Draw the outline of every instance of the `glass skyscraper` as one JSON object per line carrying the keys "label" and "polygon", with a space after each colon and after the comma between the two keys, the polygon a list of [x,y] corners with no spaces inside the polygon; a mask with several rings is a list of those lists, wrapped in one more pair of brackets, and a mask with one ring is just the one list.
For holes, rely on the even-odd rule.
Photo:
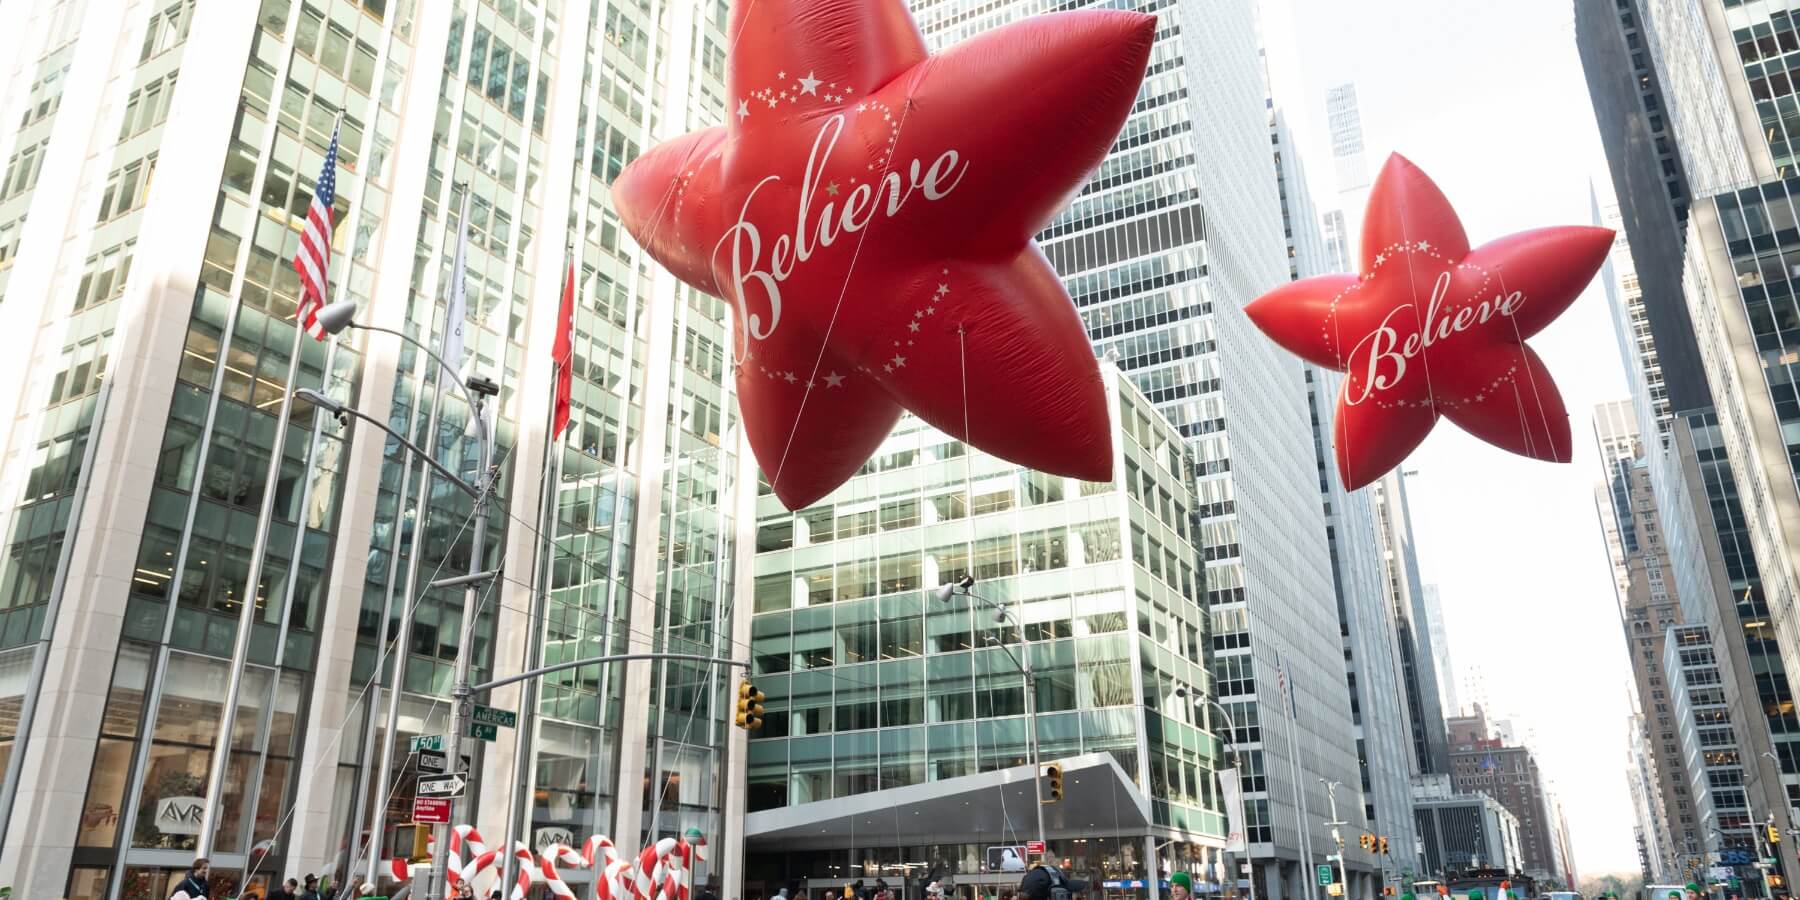
{"label": "glass skyscraper", "polygon": [[[1115,362],[1189,444],[1197,458],[1199,542],[1205,560],[1217,692],[1239,727],[1256,729],[1244,749],[1247,826],[1260,894],[1274,896],[1310,881],[1331,847],[1325,782],[1359,784],[1332,571],[1301,365],[1262,335],[1241,311],[1246,303],[1290,278],[1254,3],[1247,1],[1135,0],[1120,6],[1158,15],[1157,37],[1140,97],[1108,159],[1070,205],[1037,238],[1065,281],[1099,355]],[[1026,0],[921,0],[913,10],[929,42],[938,48],[1023,16],[1096,4]],[[1290,716],[1278,685],[1285,681],[1303,714]],[[1374,869],[1352,849],[1350,868]]]}
{"label": "glass skyscraper", "polygon": [[[1659,373],[1671,413],[1669,434],[1647,441],[1651,481],[1684,614],[1690,624],[1706,623],[1728,668],[1727,699],[1738,712],[1752,813],[1791,822],[1800,799],[1800,755],[1788,673],[1800,660],[1788,598],[1793,595],[1792,545],[1774,534],[1795,503],[1791,466],[1762,448],[1782,446],[1775,410],[1782,376],[1778,349],[1767,376],[1732,359],[1747,352],[1753,360],[1779,345],[1779,327],[1771,324],[1756,338],[1749,323],[1781,315],[1783,288],[1762,285],[1763,261],[1780,259],[1772,227],[1756,224],[1766,202],[1784,206],[1794,99],[1782,62],[1795,34],[1788,2],[1743,4],[1713,0],[1632,0],[1623,4],[1585,0],[1577,4],[1577,36],[1607,153],[1651,340],[1622,334],[1622,343],[1653,351],[1657,372],[1648,371],[1644,352],[1627,358],[1639,409],[1654,405],[1647,388]],[[1723,228],[1763,229],[1769,236],[1727,249]],[[1614,314],[1618,323],[1632,322],[1628,312]]]}
{"label": "glass skyscraper", "polygon": [[[1087,483],[1027,470],[975,451],[908,416],[855,478],[812,507],[789,513],[766,488],[757,505],[752,654],[754,683],[768,696],[766,723],[749,746],[748,895],[767,896],[797,881],[812,896],[837,895],[846,882],[953,877],[960,887],[1016,883],[1020,872],[986,849],[1019,847],[1038,837],[1028,743],[1037,740],[1041,759],[1068,767],[1069,797],[1044,807],[1050,851],[1073,871],[1110,881],[1145,881],[1150,858],[1202,880],[1217,880],[1224,827],[1216,777],[1223,737],[1241,745],[1255,734],[1251,724],[1228,737],[1214,711],[1202,558],[1194,530],[1193,455],[1187,444],[1116,367],[1103,366],[1114,434],[1114,483]],[[936,588],[968,576],[980,598],[935,598]],[[1028,709],[1019,656],[1028,656],[1036,679],[1036,709]]]}
{"label": "glass skyscraper", "polygon": [[[231,891],[312,870],[342,881],[395,853],[395,826],[410,821],[417,762],[407,739],[443,732],[453,662],[469,653],[479,678],[614,649],[744,656],[749,622],[732,614],[741,503],[751,503],[725,358],[724,304],[679,286],[635,248],[611,211],[607,185],[627,161],[655,141],[722,119],[725,4],[516,0],[62,0],[33,5],[0,48],[9,85],[0,150],[0,318],[11,335],[0,408],[10,431],[0,478],[0,643],[1,881],[21,896],[159,897],[199,851]],[[532,732],[476,745],[476,821],[492,842],[609,833],[624,847],[696,826],[716,842],[734,840],[724,784],[728,672],[711,667],[637,665],[579,669],[483,698],[488,706],[541,713]],[[404,432],[466,478],[476,475],[468,408],[425,355],[387,335],[354,332],[324,344],[296,335],[293,257],[328,142],[341,121],[329,291],[358,305],[358,321],[440,344],[456,234],[467,226],[468,367],[500,385],[492,413],[499,492],[482,567],[506,561],[504,576],[480,595],[475,645],[459,647],[462,588],[432,589],[432,580],[469,569],[472,502],[394,441],[282,400],[292,387],[314,387]],[[560,442],[548,440],[556,302],[571,258],[576,271],[573,424]],[[386,685],[397,668],[401,690],[391,733]]]}

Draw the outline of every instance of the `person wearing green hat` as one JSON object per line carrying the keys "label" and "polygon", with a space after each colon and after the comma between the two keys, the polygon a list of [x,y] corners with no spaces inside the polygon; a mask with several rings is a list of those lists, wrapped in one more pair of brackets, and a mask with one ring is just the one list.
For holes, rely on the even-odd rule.
{"label": "person wearing green hat", "polygon": [[1688,898],[1698,898],[1705,897],[1707,892],[1697,883],[1688,883],[1685,888]]}
{"label": "person wearing green hat", "polygon": [[1479,889],[1471,889],[1468,894],[1468,900],[1485,900],[1485,895],[1483,891]]}
{"label": "person wearing green hat", "polygon": [[1192,893],[1192,883],[1191,876],[1185,872],[1176,872],[1170,878],[1172,900],[1190,900]]}

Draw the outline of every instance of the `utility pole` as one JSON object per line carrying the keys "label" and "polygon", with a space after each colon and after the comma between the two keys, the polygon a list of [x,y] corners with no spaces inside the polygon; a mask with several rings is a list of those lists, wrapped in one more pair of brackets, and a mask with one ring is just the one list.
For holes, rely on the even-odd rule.
{"label": "utility pole", "polygon": [[1342,895],[1349,898],[1349,889],[1344,855],[1345,843],[1339,828],[1347,823],[1339,820],[1335,802],[1335,789],[1342,783],[1328,780],[1321,777],[1319,781],[1326,786],[1332,821],[1326,823],[1331,829],[1331,833],[1337,847],[1336,859],[1338,866]]}

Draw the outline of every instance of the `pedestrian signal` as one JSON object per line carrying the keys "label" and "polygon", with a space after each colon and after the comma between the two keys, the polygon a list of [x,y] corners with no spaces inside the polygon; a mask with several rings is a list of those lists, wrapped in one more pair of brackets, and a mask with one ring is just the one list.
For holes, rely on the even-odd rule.
{"label": "pedestrian signal", "polygon": [[760,729],[763,723],[763,706],[764,694],[757,690],[749,680],[745,679],[739,683],[735,724],[749,732]]}
{"label": "pedestrian signal", "polygon": [[414,824],[401,827],[412,828],[411,851],[407,860],[412,863],[428,862],[431,858],[430,845],[433,826]]}

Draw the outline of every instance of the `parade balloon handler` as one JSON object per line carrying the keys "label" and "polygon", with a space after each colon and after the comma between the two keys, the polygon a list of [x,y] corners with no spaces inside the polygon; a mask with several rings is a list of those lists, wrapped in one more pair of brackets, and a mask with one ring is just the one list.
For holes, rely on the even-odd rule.
{"label": "parade balloon handler", "polygon": [[1021,900],[1067,900],[1085,893],[1089,888],[1088,881],[1069,879],[1059,867],[1039,864],[1021,879],[1018,892]]}
{"label": "parade balloon handler", "polygon": [[1172,900],[1190,900],[1192,893],[1192,883],[1191,876],[1185,872],[1176,872],[1170,878]]}

